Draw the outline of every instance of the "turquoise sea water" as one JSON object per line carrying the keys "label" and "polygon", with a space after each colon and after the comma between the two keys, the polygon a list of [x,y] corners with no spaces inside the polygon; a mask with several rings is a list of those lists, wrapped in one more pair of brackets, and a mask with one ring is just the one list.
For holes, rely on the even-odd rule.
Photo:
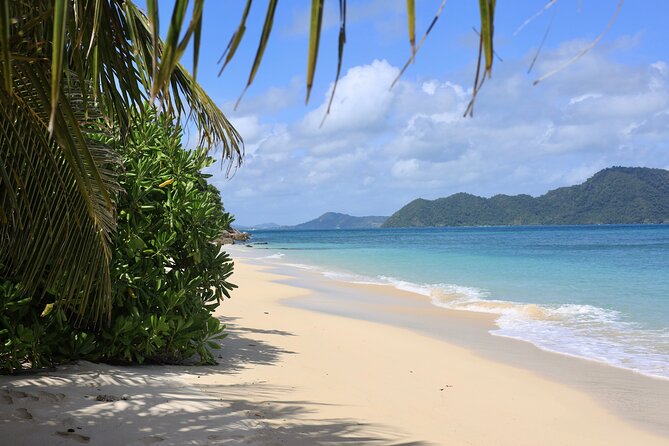
{"label": "turquoise sea water", "polygon": [[493,334],[526,340],[544,349],[604,362],[653,376],[669,378],[669,225],[657,226],[584,226],[451,228],[306,231],[254,231],[253,240],[257,249],[267,249],[267,256],[298,267],[316,269],[335,279],[386,284],[425,295],[434,305],[447,308],[489,312],[499,315]]}

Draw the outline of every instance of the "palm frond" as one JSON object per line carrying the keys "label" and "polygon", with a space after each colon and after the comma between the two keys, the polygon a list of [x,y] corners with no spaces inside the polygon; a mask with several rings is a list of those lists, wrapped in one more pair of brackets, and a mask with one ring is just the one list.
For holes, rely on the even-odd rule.
{"label": "palm frond", "polygon": [[[69,90],[61,90],[55,115],[51,111],[49,96],[49,67],[14,60],[14,83],[11,95],[4,90],[0,96],[0,161],[5,168],[0,183],[0,201],[6,218],[0,228],[3,249],[0,255],[0,276],[18,278],[24,293],[38,297],[47,294],[59,296],[59,304],[66,306],[81,320],[101,320],[111,309],[109,266],[111,255],[109,243],[115,224],[114,209],[109,194],[115,187],[113,168],[115,160],[111,152],[99,145],[93,145],[79,128],[79,123],[84,114],[83,109],[73,110],[84,103],[78,97],[78,87],[71,85]],[[47,127],[53,115],[54,131],[50,134]]]}
{"label": "palm frond", "polygon": [[433,29],[442,13],[446,3],[446,0],[442,0],[442,1],[434,17],[422,37],[415,49],[407,60],[398,74],[391,84],[389,89],[392,89],[402,76],[408,67],[414,60],[415,56],[422,46],[432,29]]}
{"label": "palm frond", "polygon": [[[243,157],[243,145],[241,137],[215,103],[182,64],[176,63],[165,85],[160,85],[156,88],[158,100],[162,102],[164,111],[171,111],[172,115],[194,120],[199,132],[199,144],[208,148],[221,148],[221,158],[228,161],[228,168],[241,165]],[[152,25],[147,16],[129,1],[126,6],[126,20],[134,22],[135,38],[131,45],[141,54],[140,59],[148,61],[157,58],[162,61],[163,49],[162,44],[159,40],[157,47],[153,47]],[[140,107],[146,98],[142,97],[132,105],[136,108]],[[156,85],[156,79],[153,79],[153,85]]]}
{"label": "palm frond", "polygon": [[408,25],[409,39],[411,48],[412,60],[415,58],[416,49],[415,40],[415,24],[416,20],[415,13],[415,0],[407,0],[407,15]]}
{"label": "palm frond", "polygon": [[220,76],[226,67],[233,58],[246,30],[246,22],[251,6],[252,0],[247,0],[247,2],[239,26],[233,34],[226,48],[217,63],[221,63],[225,57],[225,59],[218,74]]}
{"label": "palm frond", "polygon": [[308,103],[312,87],[317,62],[320,39],[324,5],[324,0],[312,0],[310,34],[308,59],[307,70],[307,89],[305,103]]}
{"label": "palm frond", "polygon": [[[201,143],[207,148],[222,146],[221,156],[229,161],[228,169],[241,163],[243,151],[241,138],[213,101],[178,62],[191,37],[199,47],[203,0],[197,0],[184,36],[180,36],[180,28],[165,47],[157,36],[157,1],[147,1],[153,22],[130,0],[37,0],[4,2],[0,10],[0,182],[0,276],[19,282],[25,294],[37,297],[49,295],[81,321],[100,322],[109,313],[111,302],[109,269],[111,236],[115,228],[114,191],[116,187],[113,151],[88,137],[92,131],[102,131],[101,122],[108,129],[125,133],[129,126],[129,112],[142,106],[154,91],[165,112],[176,118],[191,119],[198,125]],[[189,2],[177,0],[180,7]]]}
{"label": "palm frond", "polygon": [[2,71],[2,81],[5,91],[11,94],[12,86],[11,50],[10,47],[10,32],[11,20],[9,6],[9,2],[5,1],[0,6],[0,47]]}
{"label": "palm frond", "polygon": [[338,58],[337,69],[335,79],[328,103],[326,111],[318,128],[322,127],[327,117],[330,113],[340,76],[343,58],[343,52],[346,41],[346,0],[339,0],[340,22],[340,28],[338,42]]}
{"label": "palm frond", "polygon": [[624,0],[619,0],[618,4],[605,29],[587,46],[571,58],[558,67],[543,75],[534,81],[532,85],[536,85],[546,79],[556,74],[571,65],[586,54],[595,47],[604,36],[609,32],[617,18],[618,14],[623,6]]}
{"label": "palm frond", "polygon": [[178,64],[172,76],[172,90],[176,93],[174,100],[177,108],[182,111],[188,108],[191,119],[194,119],[200,132],[199,145],[203,147],[217,147],[220,151],[221,162],[226,161],[228,173],[232,168],[241,166],[244,153],[243,141],[241,136],[214,102],[188,72],[183,65]]}
{"label": "palm frond", "polygon": [[272,28],[278,0],[270,0],[267,11],[258,47],[247,83],[242,93],[235,104],[235,109],[237,108],[241,100],[253,81],[257,72],[263,57]]}
{"label": "palm frond", "polygon": [[480,9],[481,27],[480,34],[481,44],[480,51],[483,51],[485,63],[483,75],[490,77],[492,72],[493,58],[493,45],[494,23],[494,16],[496,0],[479,0]]}
{"label": "palm frond", "polygon": [[55,0],[54,5],[52,42],[51,69],[51,117],[49,123],[49,131],[54,131],[54,123],[60,91],[60,81],[64,69],[63,65],[64,59],[67,16],[69,11],[67,7],[67,0]]}
{"label": "palm frond", "polygon": [[535,64],[539,57],[550,32],[552,28],[553,22],[557,8],[555,8],[552,13],[550,21],[545,31],[542,39],[533,57],[527,72],[529,74],[532,70]]}

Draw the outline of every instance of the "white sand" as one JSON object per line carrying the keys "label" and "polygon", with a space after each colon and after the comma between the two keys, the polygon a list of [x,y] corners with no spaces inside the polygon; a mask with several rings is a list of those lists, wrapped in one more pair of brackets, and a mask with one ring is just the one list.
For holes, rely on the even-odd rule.
{"label": "white sand", "polygon": [[[586,393],[550,380],[534,372],[488,360],[465,349],[401,328],[299,309],[285,304],[284,299],[313,295],[314,291],[280,283],[285,277],[263,271],[262,267],[238,261],[233,282],[241,286],[219,311],[227,319],[231,334],[224,342],[219,365],[211,367],[119,367],[86,363],[63,367],[53,373],[23,377],[0,377],[0,445],[67,445],[83,443],[101,445],[237,445],[393,444],[398,445],[669,445],[669,438],[650,433],[614,415]],[[114,401],[96,401],[98,395],[122,398]]]}

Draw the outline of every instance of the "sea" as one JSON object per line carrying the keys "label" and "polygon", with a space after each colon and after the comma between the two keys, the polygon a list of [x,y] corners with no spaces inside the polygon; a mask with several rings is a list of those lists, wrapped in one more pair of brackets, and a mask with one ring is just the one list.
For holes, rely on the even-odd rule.
{"label": "sea", "polygon": [[602,225],[598,226],[559,226],[414,228],[342,230],[291,230],[253,231],[253,247],[266,250],[262,257],[277,259],[289,266],[317,271],[330,278],[348,282],[382,284],[422,295],[437,307],[496,314],[496,326],[490,334],[524,340],[542,349],[601,362],[658,378],[669,379],[669,225]]}

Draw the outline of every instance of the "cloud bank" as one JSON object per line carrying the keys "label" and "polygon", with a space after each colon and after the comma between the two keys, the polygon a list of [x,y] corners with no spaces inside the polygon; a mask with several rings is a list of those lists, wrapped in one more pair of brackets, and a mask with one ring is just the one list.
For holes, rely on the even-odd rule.
{"label": "cloud bank", "polygon": [[[581,182],[602,168],[614,165],[641,166],[669,168],[669,67],[665,61],[633,66],[617,62],[606,48],[598,48],[566,70],[535,87],[525,72],[529,58],[500,64],[478,97],[474,118],[462,118],[472,90],[464,81],[438,79],[402,80],[390,91],[388,87],[400,69],[381,59],[349,69],[340,81],[330,116],[319,129],[329,96],[327,91],[318,107],[284,122],[267,119],[266,113],[302,94],[294,83],[284,89],[273,89],[254,99],[230,117],[245,139],[247,151],[246,163],[229,181],[215,168],[215,183],[222,191],[226,206],[244,225],[271,221],[288,225],[307,220],[327,211],[339,211],[359,215],[387,215],[416,197],[435,198],[462,191],[488,196],[499,193],[539,195],[552,188]],[[536,68],[537,73],[547,72],[571,56],[582,42],[572,41],[546,53]]]}

